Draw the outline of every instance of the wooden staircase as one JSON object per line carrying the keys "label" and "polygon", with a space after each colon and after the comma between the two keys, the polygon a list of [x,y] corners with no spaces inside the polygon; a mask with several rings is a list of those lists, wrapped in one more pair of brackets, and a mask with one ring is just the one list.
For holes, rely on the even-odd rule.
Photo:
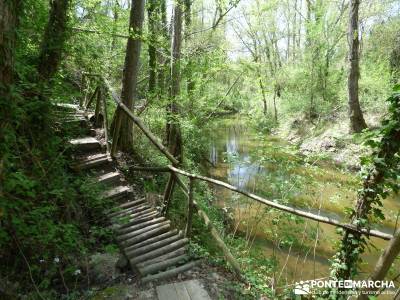
{"label": "wooden staircase", "polygon": [[70,140],[70,145],[73,149],[74,161],[71,167],[78,172],[91,172],[98,183],[107,187],[102,197],[115,200],[115,208],[108,214],[110,222],[118,243],[123,254],[129,262],[130,267],[138,273],[143,283],[158,279],[165,279],[186,271],[197,265],[200,261],[191,261],[187,253],[188,239],[184,237],[182,232],[172,228],[170,222],[155,208],[143,198],[136,198],[131,188],[118,168],[116,163],[106,152],[106,147],[96,138],[89,135],[93,130],[88,119],[89,113],[79,110],[78,106],[68,105],[57,106],[62,112],[62,123],[74,123],[87,128],[88,136]]}

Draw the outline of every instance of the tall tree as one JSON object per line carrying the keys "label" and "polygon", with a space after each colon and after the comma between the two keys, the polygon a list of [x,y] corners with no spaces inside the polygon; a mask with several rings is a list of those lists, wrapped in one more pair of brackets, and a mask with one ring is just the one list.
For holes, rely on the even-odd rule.
{"label": "tall tree", "polygon": [[350,131],[356,133],[360,132],[367,127],[366,123],[363,116],[359,102],[359,74],[360,70],[359,65],[359,50],[360,46],[359,37],[359,12],[360,0],[351,0],[350,3],[349,28],[348,30],[349,50],[349,56],[350,68],[348,78],[348,101],[349,107],[350,127]]}
{"label": "tall tree", "polygon": [[11,85],[14,79],[14,52],[15,48],[16,36],[15,30],[17,23],[18,19],[17,14],[19,10],[18,8],[20,4],[19,0],[11,0],[9,1],[1,1],[0,4],[0,96],[3,100],[8,93]]}
{"label": "tall tree", "polygon": [[[173,17],[172,47],[171,60],[171,68],[170,72],[171,76],[170,97],[170,102],[167,107],[166,138],[167,145],[170,153],[173,154],[181,163],[183,158],[182,145],[182,138],[180,125],[178,116],[179,114],[177,99],[180,93],[180,63],[182,39],[182,4],[179,0],[175,3]],[[170,176],[164,191],[164,197],[165,201],[164,212],[168,209],[169,205],[175,185],[175,180],[174,176]]]}
{"label": "tall tree", "polygon": [[167,141],[170,152],[181,161],[182,159],[182,141],[180,125],[178,118],[179,112],[177,100],[180,93],[180,72],[181,56],[182,34],[182,4],[179,0],[174,7],[173,26],[172,46],[171,77],[170,95],[171,99],[167,109]]}
{"label": "tall tree", "polygon": [[[127,42],[125,60],[123,74],[121,98],[123,102],[130,110],[134,110],[134,99],[137,86],[140,54],[141,48],[141,37],[144,15],[144,0],[132,0],[129,24],[129,36]],[[127,152],[132,151],[133,141],[133,123],[122,110],[117,109],[116,114],[116,123],[114,136],[116,140],[113,141],[113,154],[117,148]]]}
{"label": "tall tree", "polygon": [[149,79],[148,90],[150,94],[154,94],[156,87],[157,66],[156,45],[156,38],[157,40],[156,32],[158,20],[157,11],[157,0],[149,0],[147,5],[148,19],[149,43],[148,47],[149,61]]}
{"label": "tall tree", "polygon": [[38,65],[38,71],[41,79],[47,81],[55,74],[58,68],[60,61],[66,38],[68,17],[69,0],[50,0],[50,8],[49,19],[46,27],[41,46]]}

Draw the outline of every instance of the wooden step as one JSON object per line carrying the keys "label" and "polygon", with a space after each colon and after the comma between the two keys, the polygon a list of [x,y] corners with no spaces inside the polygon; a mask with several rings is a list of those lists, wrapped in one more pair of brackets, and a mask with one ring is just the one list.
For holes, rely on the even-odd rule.
{"label": "wooden step", "polygon": [[127,196],[132,192],[130,187],[128,186],[118,186],[106,191],[105,191],[103,195],[105,198],[112,199],[119,199]]}
{"label": "wooden step", "polygon": [[188,243],[188,239],[184,238],[164,246],[157,249],[138,256],[129,259],[131,264],[131,265],[135,265],[140,262],[155,258],[162,255],[180,248]]}
{"label": "wooden step", "polygon": [[139,205],[140,204],[146,202],[145,198],[141,198],[141,199],[136,200],[124,203],[118,206],[121,208],[128,208]]}
{"label": "wooden step", "polygon": [[101,149],[101,145],[99,141],[93,137],[83,137],[85,138],[73,139],[68,142],[75,148],[73,149],[75,149],[82,152],[87,151],[92,151],[99,150]]}
{"label": "wooden step", "polygon": [[162,226],[170,223],[170,221],[163,221],[163,222],[147,226],[147,227],[139,229],[130,233],[119,236],[117,236],[117,240],[120,241],[127,241],[136,236],[147,232]]}
{"label": "wooden step", "polygon": [[101,184],[109,184],[119,182],[121,179],[120,173],[118,172],[111,172],[104,174],[97,177],[97,182]]}
{"label": "wooden step", "polygon": [[189,270],[197,265],[201,263],[201,260],[193,261],[192,261],[185,264],[176,268],[172,269],[152,275],[149,275],[141,279],[142,283],[146,283],[150,282],[154,280],[159,280],[168,278],[172,277]]}
{"label": "wooden step", "polygon": [[151,208],[150,206],[146,204],[141,204],[143,205],[138,205],[138,206],[125,209],[116,211],[109,214],[110,217],[115,217],[119,216],[121,217],[123,216],[135,214],[144,210]]}
{"label": "wooden step", "polygon": [[[130,224],[130,221],[133,221],[139,219],[145,215],[147,215],[155,211],[154,210],[153,208],[149,208],[142,211],[138,212],[134,214],[119,216],[114,217],[113,219],[116,220],[116,223],[121,223]],[[126,225],[125,227],[127,227]]]}
{"label": "wooden step", "polygon": [[152,264],[139,269],[140,274],[143,276],[151,274],[158,273],[159,271],[163,271],[168,268],[174,266],[176,266],[185,262],[189,260],[189,257],[185,254],[179,256],[164,260],[163,261]]}
{"label": "wooden step", "polygon": [[148,231],[146,231],[125,241],[121,241],[121,245],[125,248],[126,248],[137,243],[139,243],[145,240],[161,234],[167,232],[170,228],[170,222],[165,222],[165,224],[160,225],[160,226]]}
{"label": "wooden step", "polygon": [[182,232],[178,234],[159,241],[143,246],[139,248],[128,251],[125,249],[126,256],[129,258],[133,258],[135,257],[154,250],[175,242],[183,238]]}
{"label": "wooden step", "polygon": [[134,219],[122,224],[114,224],[115,231],[116,230],[118,230],[123,229],[142,222],[150,220],[157,217],[159,214],[160,213],[154,210],[150,210],[149,212],[144,212],[144,213],[140,215],[135,217]]}
{"label": "wooden step", "polygon": [[143,268],[146,266],[156,263],[164,261],[164,260],[179,256],[185,254],[187,251],[187,245],[176,250],[163,255],[155,258],[153,259],[147,260],[137,264],[136,265],[137,268]]}
{"label": "wooden step", "polygon": [[104,166],[111,163],[111,160],[107,155],[103,154],[97,154],[98,158],[89,157],[87,160],[81,160],[81,162],[76,164],[72,166],[73,169],[78,170],[85,170],[94,169],[99,167]]}
{"label": "wooden step", "polygon": [[117,232],[118,236],[122,237],[127,234],[129,233],[145,227],[147,227],[151,225],[157,224],[166,220],[164,217],[157,217],[159,218],[154,218],[150,220],[141,222],[132,226],[117,230]]}
{"label": "wooden step", "polygon": [[55,110],[64,111],[73,112],[77,112],[79,111],[84,112],[82,111],[81,111],[79,105],[75,104],[67,103],[54,103],[54,106]]}
{"label": "wooden step", "polygon": [[133,250],[144,246],[150,244],[157,242],[175,235],[178,233],[177,229],[175,229],[170,231],[169,231],[160,235],[148,239],[142,242],[136,244],[129,247],[125,248],[125,252],[128,252]]}

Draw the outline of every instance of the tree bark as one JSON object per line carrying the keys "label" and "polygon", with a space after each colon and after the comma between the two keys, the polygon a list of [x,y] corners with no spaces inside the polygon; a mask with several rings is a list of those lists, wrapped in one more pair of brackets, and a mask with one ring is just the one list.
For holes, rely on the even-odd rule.
{"label": "tree bark", "polygon": [[171,89],[170,91],[171,101],[167,108],[167,138],[169,151],[180,161],[182,161],[182,141],[180,125],[178,118],[179,112],[177,98],[180,93],[180,59],[181,55],[182,33],[182,3],[178,2],[174,8],[173,32],[172,47],[171,77]]}
{"label": "tree bark", "polygon": [[[125,60],[122,83],[121,99],[128,109],[132,111],[134,107],[134,99],[137,86],[137,82],[141,47],[141,37],[144,14],[144,0],[132,0],[129,25],[129,36],[127,44]],[[126,152],[132,151],[133,141],[133,121],[126,116],[119,108],[116,112],[117,113],[115,131],[121,134],[114,134],[117,140],[113,142],[115,146],[113,148],[113,153],[115,153],[115,147]]]}
{"label": "tree bark", "polygon": [[[394,261],[400,253],[400,229],[397,229],[393,237],[389,243],[380,257],[369,279],[373,281],[380,281],[384,280],[386,275],[388,272]],[[367,300],[369,295],[363,294],[358,297],[359,300]],[[363,291],[372,291],[377,289],[369,289]]]}
{"label": "tree bark", "polygon": [[155,47],[156,39],[156,35],[157,21],[158,23],[156,10],[157,8],[157,0],[148,0],[148,18],[149,42],[148,50],[149,60],[149,81],[148,90],[150,94],[154,94],[156,87],[157,66],[156,45]]}
{"label": "tree bark", "polygon": [[49,19],[46,27],[41,46],[38,63],[38,72],[41,80],[48,81],[57,71],[60,63],[63,50],[67,35],[68,11],[70,0],[50,0],[50,8]]}
{"label": "tree bark", "polygon": [[15,30],[17,25],[18,19],[18,14],[20,2],[19,0],[15,0],[13,1],[1,1],[0,4],[0,98],[5,99],[9,94],[10,88],[14,81],[14,54],[16,42],[16,37]]}
{"label": "tree bark", "polygon": [[366,123],[363,117],[359,102],[359,41],[359,10],[360,0],[351,0],[350,3],[349,28],[349,57],[350,67],[348,79],[348,100],[349,108],[350,128],[350,132],[356,133],[360,132],[367,127]]}

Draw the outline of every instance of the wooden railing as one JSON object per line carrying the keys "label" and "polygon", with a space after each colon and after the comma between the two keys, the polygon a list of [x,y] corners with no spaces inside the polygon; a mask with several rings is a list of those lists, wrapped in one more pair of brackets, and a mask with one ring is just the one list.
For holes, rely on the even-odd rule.
{"label": "wooden railing", "polygon": [[[235,272],[241,277],[241,271],[239,263],[234,257],[205,212],[200,207],[194,198],[193,191],[195,180],[201,180],[224,188],[243,195],[267,206],[281,211],[319,222],[350,230],[356,232],[386,240],[390,240],[392,235],[376,230],[372,230],[367,228],[357,228],[354,224],[343,223],[335,219],[315,214],[296,208],[278,203],[238,188],[225,182],[208,177],[190,173],[178,168],[179,162],[141,120],[141,119],[134,115],[130,109],[124,105],[107,80],[98,75],[86,75],[96,77],[99,84],[95,89],[91,97],[86,102],[85,109],[88,109],[97,94],[95,110],[95,123],[98,117],[96,113],[100,111],[98,105],[103,105],[104,120],[103,124],[105,131],[105,139],[109,148],[108,138],[107,107],[104,94],[108,93],[116,104],[118,109],[124,112],[145,135],[151,142],[172,164],[166,167],[132,167],[133,171],[156,172],[164,172],[169,173],[171,178],[175,181],[187,198],[188,202],[187,219],[185,230],[186,237],[190,237],[192,233],[192,219],[195,211],[203,221],[209,230],[216,243],[223,253],[227,261],[232,267]],[[168,208],[169,200],[170,196],[167,191],[164,194],[164,214]],[[189,187],[183,182],[180,176],[183,176],[189,179]],[[116,149],[115,145],[112,146],[110,154],[114,157]],[[113,136],[113,142],[116,136]],[[84,99],[88,98],[85,95]]]}

